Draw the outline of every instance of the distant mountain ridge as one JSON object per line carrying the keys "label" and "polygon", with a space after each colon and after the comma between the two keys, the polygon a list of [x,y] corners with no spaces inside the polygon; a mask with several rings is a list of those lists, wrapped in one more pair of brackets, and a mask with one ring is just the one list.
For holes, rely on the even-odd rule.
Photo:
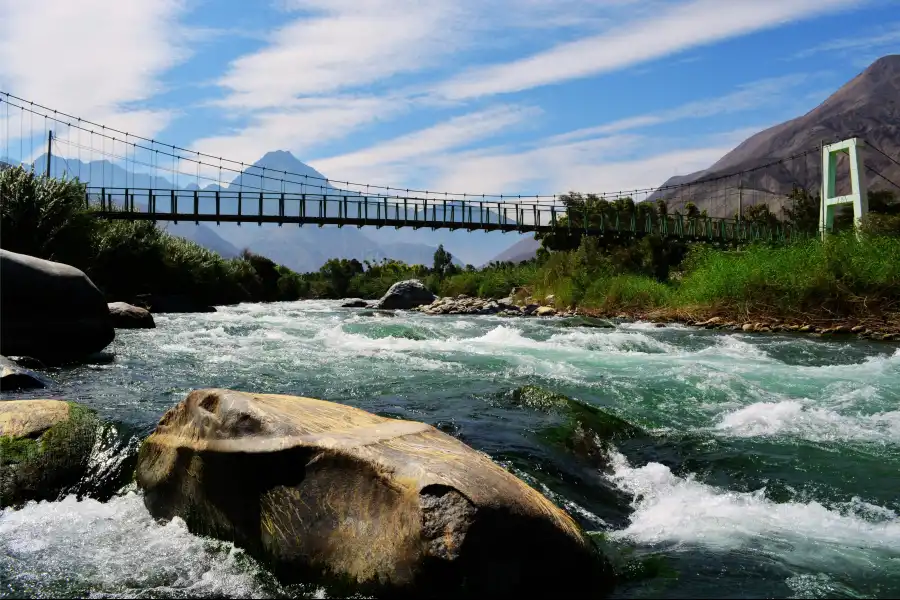
{"label": "distant mountain ridge", "polygon": [[[738,211],[738,196],[735,190],[724,197],[722,191],[725,186],[736,187],[737,181],[698,182],[747,170],[815,148],[823,143],[856,137],[871,143],[887,154],[900,160],[900,55],[889,55],[879,59],[807,114],[757,133],[746,140],[707,169],[687,175],[670,178],[660,188],[697,181],[698,185],[676,191],[662,189],[648,199],[664,198],[673,210],[693,201],[700,210],[706,209],[711,216],[730,217]],[[786,161],[778,167],[769,167],[743,176],[742,183],[751,200],[755,189],[770,203],[770,210],[777,213],[784,206],[784,196],[797,184],[815,193],[821,189],[821,152],[814,151],[802,158]],[[864,162],[895,182],[900,181],[900,167],[874,150],[864,150]],[[866,178],[869,189],[882,189],[891,186],[872,171],[866,171]],[[849,183],[845,176],[838,180],[838,194],[846,193]],[[840,174],[845,167],[842,159],[838,166]]]}

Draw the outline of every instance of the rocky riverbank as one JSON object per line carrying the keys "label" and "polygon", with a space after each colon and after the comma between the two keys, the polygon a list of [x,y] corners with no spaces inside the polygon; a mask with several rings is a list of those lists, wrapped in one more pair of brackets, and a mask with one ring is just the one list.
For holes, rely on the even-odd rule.
{"label": "rocky riverbank", "polygon": [[613,327],[616,322],[648,321],[661,328],[673,323],[715,330],[748,333],[792,333],[822,336],[852,336],[880,341],[900,341],[900,327],[896,324],[885,320],[853,321],[847,322],[812,318],[807,320],[763,318],[751,319],[730,318],[726,316],[706,316],[700,310],[696,313],[661,311],[651,311],[614,314],[589,308],[557,309],[553,306],[555,299],[552,295],[539,301],[535,298],[523,297],[516,289],[511,295],[500,300],[471,297],[462,295],[451,297],[438,297],[433,302],[415,307],[411,310],[430,315],[494,315],[506,317],[577,317],[587,326],[600,327]]}

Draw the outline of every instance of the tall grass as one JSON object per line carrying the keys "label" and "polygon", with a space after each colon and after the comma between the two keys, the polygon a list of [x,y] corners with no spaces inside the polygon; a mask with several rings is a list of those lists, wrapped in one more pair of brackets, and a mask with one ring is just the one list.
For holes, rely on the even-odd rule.
{"label": "tall grass", "polygon": [[[557,308],[584,307],[610,313],[689,309],[738,315],[767,315],[771,316],[812,315],[831,318],[853,317],[900,310],[900,238],[870,234],[858,238],[850,232],[827,237],[826,241],[811,239],[785,246],[756,245],[734,250],[724,250],[701,246],[694,247],[673,278],[664,282],[643,274],[623,272],[610,263],[607,256],[588,242],[575,251],[553,253],[540,264],[534,262],[505,268],[502,272],[503,296],[511,286],[524,286],[532,298],[543,300],[550,296]],[[457,293],[482,294],[486,281],[497,280],[497,270],[485,269],[452,277],[439,291],[449,295]]]}
{"label": "tall grass", "polygon": [[769,312],[785,314],[800,313],[827,313],[839,316],[848,316],[880,310],[892,310],[900,292],[900,242],[898,238],[868,235],[858,239],[850,232],[830,237],[823,241],[813,239],[782,247],[753,246],[741,251],[731,252],[700,250],[688,259],[687,271],[671,302],[679,306],[691,305],[712,308],[735,309],[746,313]]}

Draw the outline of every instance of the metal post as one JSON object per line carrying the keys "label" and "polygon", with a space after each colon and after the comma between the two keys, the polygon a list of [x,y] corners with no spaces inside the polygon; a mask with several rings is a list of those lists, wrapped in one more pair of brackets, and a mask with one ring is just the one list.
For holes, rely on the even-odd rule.
{"label": "metal post", "polygon": [[47,161],[45,174],[48,179],[50,177],[51,169],[52,145],[53,133],[51,129],[48,134],[48,140]]}

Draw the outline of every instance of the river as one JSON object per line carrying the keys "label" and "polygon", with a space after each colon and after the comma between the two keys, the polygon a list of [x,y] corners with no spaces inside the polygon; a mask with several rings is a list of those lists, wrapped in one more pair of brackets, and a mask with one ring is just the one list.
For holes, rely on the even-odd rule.
{"label": "river", "polygon": [[[208,314],[157,315],[155,330],[120,330],[111,348],[115,360],[52,372],[56,387],[34,393],[4,394],[2,398],[59,397],[80,401],[115,423],[120,440],[134,442],[151,431],[162,414],[194,388],[215,387],[310,396],[347,403],[380,414],[429,422],[490,455],[561,505],[588,530],[604,532],[607,543],[634,558],[661,565],[653,574],[620,585],[614,597],[896,597],[900,592],[900,355],[897,345],[782,335],[726,334],[677,326],[658,328],[646,323],[622,324],[611,330],[571,327],[562,319],[509,319],[487,316],[430,316],[399,312],[395,315],[341,309],[331,300],[239,305]],[[159,525],[146,513],[139,492],[127,489],[107,502],[73,497],[0,512],[0,596],[81,597],[324,596],[328,591],[308,587],[282,588],[238,549],[191,535],[179,520]],[[502,403],[516,387],[531,383],[594,404],[648,431],[651,438],[623,443],[599,469],[542,444],[534,434],[553,417]],[[93,459],[115,463],[118,454],[107,451]]]}

